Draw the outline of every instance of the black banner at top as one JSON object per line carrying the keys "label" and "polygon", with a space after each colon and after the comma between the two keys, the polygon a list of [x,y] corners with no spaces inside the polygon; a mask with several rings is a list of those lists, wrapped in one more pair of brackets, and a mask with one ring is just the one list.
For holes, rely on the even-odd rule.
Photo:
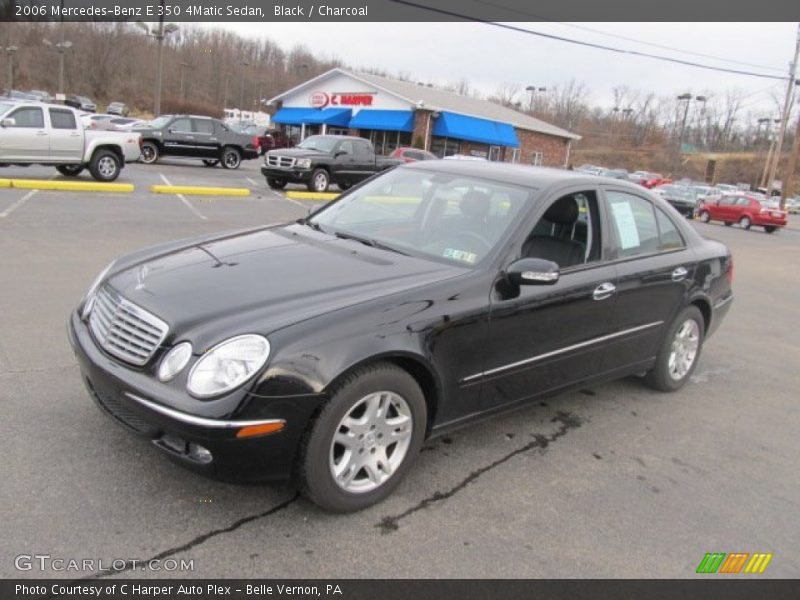
{"label": "black banner at top", "polygon": [[0,0],[0,21],[156,21],[161,18],[178,22],[302,22],[398,22],[465,21],[522,22],[551,21],[605,22],[614,21],[792,21],[800,18],[799,0],[701,0],[615,0],[609,3],[589,0],[429,0],[126,0]]}

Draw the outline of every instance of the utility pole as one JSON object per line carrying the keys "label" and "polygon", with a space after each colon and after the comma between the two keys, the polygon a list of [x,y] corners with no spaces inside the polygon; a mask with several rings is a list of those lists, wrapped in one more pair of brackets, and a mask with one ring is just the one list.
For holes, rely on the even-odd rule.
{"label": "utility pole", "polygon": [[141,21],[136,21],[136,25],[143,29],[146,34],[156,39],[158,44],[157,53],[157,68],[154,95],[154,117],[160,116],[161,110],[162,83],[163,75],[163,47],[164,41],[167,35],[176,31],[180,28],[175,23],[164,24],[165,0],[160,0],[161,11],[158,26],[151,31],[149,27]]}
{"label": "utility pole", "polygon": [[[782,146],[788,123],[791,106],[791,100],[796,77],[797,63],[800,56],[800,23],[798,23],[796,46],[794,56],[792,62],[790,63],[789,76],[781,121],[780,131],[777,138],[775,150],[772,163],[770,166],[766,184],[766,197],[768,200],[771,196],[772,189],[781,154]],[[780,201],[780,207],[782,210],[785,206],[785,195],[782,193]]]}
{"label": "utility pole", "polygon": [[[792,147],[788,160],[785,174],[782,185],[782,202],[785,203],[785,199],[791,197],[794,173],[800,153],[800,116],[798,116]],[[794,84],[799,85],[797,81]]]}
{"label": "utility pole", "polygon": [[8,61],[7,84],[7,93],[10,98],[11,96],[14,84],[14,60],[15,54],[18,50],[18,46],[11,45],[4,48],[4,51],[7,53],[9,62]]}
{"label": "utility pole", "polygon": [[185,92],[185,87],[184,83],[185,77],[185,73],[186,69],[188,69],[190,65],[183,61],[180,65],[180,98],[182,102],[185,102],[186,97]]}
{"label": "utility pole", "polygon": [[239,62],[241,67],[240,78],[240,96],[239,103],[240,117],[240,121],[243,120],[241,115],[241,111],[244,110],[244,90],[245,70],[249,63],[248,61],[243,60]]}
{"label": "utility pole", "polygon": [[692,98],[692,93],[684,93],[676,98],[680,101],[685,102],[684,112],[679,132],[676,152],[672,170],[672,177],[675,178],[679,167],[683,139],[689,108]]}

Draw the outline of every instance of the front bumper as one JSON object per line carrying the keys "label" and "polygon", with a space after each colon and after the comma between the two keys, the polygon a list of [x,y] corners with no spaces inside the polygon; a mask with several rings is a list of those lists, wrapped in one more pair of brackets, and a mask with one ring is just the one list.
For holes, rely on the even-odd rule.
{"label": "front bumper", "polygon": [[[101,410],[126,429],[148,440],[172,459],[184,466],[212,477],[228,480],[269,481],[290,478],[299,442],[312,415],[323,399],[321,395],[286,398],[255,397],[245,392],[230,416],[218,417],[200,416],[168,405],[141,382],[146,378],[144,374],[110,357],[97,347],[88,329],[77,313],[73,311],[68,326],[69,337],[88,391]],[[282,421],[286,424],[279,432],[257,437],[237,438],[236,434],[244,426]],[[211,453],[200,452],[199,447]]]}
{"label": "front bumper", "polygon": [[312,171],[310,169],[290,168],[280,168],[270,167],[265,165],[261,167],[261,171],[264,176],[269,179],[283,180],[288,182],[299,183],[306,183],[310,180]]}

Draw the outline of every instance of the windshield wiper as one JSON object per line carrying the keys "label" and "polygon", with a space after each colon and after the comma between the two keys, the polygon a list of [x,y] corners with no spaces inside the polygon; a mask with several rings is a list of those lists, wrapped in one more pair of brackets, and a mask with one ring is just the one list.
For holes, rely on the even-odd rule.
{"label": "windshield wiper", "polygon": [[296,220],[297,225],[298,224],[307,226],[315,230],[323,233],[327,233],[318,223],[311,221],[308,217],[304,217]]}
{"label": "windshield wiper", "polygon": [[356,241],[368,246],[393,252],[403,255],[408,256],[408,254],[394,247],[385,244],[373,238],[360,237],[349,233],[335,232],[334,235],[341,239],[348,239]]}

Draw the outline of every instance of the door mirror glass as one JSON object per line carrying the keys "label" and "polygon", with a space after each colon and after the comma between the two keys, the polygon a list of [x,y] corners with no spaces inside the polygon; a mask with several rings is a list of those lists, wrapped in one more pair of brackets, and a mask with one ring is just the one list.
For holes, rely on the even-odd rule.
{"label": "door mirror glass", "polygon": [[560,274],[558,264],[548,260],[537,258],[521,258],[510,265],[506,272],[506,276],[510,282],[516,285],[551,285],[556,283],[559,279]]}
{"label": "door mirror glass", "polygon": [[15,127],[16,123],[15,119],[13,118],[5,118],[0,121],[0,125],[3,127]]}

